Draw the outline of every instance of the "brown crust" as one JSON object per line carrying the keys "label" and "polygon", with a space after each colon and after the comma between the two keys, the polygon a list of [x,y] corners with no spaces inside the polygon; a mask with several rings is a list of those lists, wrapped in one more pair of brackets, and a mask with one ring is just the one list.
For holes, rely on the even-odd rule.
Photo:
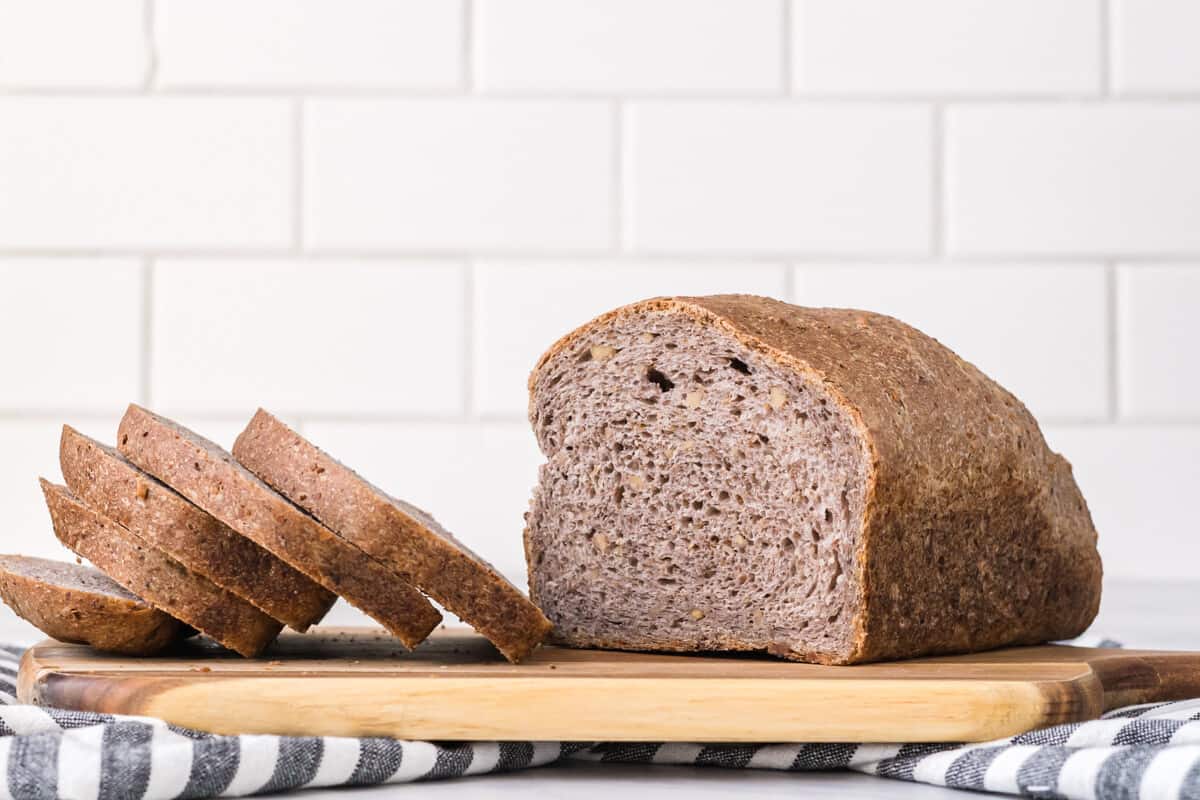
{"label": "brown crust", "polygon": [[67,487],[83,502],[160,549],[187,568],[244,599],[276,619],[301,632],[320,621],[337,597],[249,540],[241,536],[151,476],[126,461],[114,450],[64,425],[60,442],[60,464]]}
{"label": "brown crust", "polygon": [[[0,555],[0,597],[18,615],[52,638],[65,642],[87,644],[99,650],[139,656],[157,653],[175,641],[184,637],[186,629],[179,621],[141,601],[97,570],[77,564],[16,555]],[[74,576],[65,581],[63,573]]]}
{"label": "brown crust", "polygon": [[257,476],[326,525],[374,557],[391,566],[442,605],[488,638],[513,663],[525,657],[543,640],[552,626],[538,608],[488,563],[445,532],[423,512],[391,497],[309,442],[265,410],[259,409],[233,447],[233,456]]}
{"label": "brown crust", "polygon": [[[860,606],[852,650],[842,663],[970,651],[1073,637],[1084,631],[1099,609],[1101,569],[1092,519],[1066,460],[1049,450],[1032,415],[1015,397],[935,340],[890,317],[856,310],[801,308],[766,298],[742,295],[650,299],[611,311],[561,338],[542,356],[530,377],[531,407],[543,366],[557,354],[616,317],[658,312],[685,314],[699,324],[717,328],[745,346],[822,385],[857,425],[869,467],[865,520],[858,555]],[[831,661],[817,653],[783,652],[790,658]],[[621,647],[620,642],[588,643]]]}
{"label": "brown crust", "polygon": [[299,571],[371,616],[411,649],[420,643],[441,622],[441,614],[414,588],[392,570],[325,527],[261,481],[223,449],[183,427],[136,405],[130,405],[119,426],[117,447],[125,457],[240,534],[246,536]]}
{"label": "brown crust", "polygon": [[246,657],[258,656],[274,639],[283,625],[243,600],[189,570],[133,533],[84,505],[65,487],[40,480],[56,535],[63,544],[95,565],[123,587],[157,608],[185,622],[230,649]]}

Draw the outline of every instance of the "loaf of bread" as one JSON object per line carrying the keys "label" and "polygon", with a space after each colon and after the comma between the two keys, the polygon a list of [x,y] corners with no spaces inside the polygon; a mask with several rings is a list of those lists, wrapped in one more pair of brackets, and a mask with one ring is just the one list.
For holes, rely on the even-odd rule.
{"label": "loaf of bread", "polygon": [[135,405],[129,406],[118,428],[118,449],[125,457],[240,534],[247,537],[294,568],[371,616],[409,648],[421,643],[441,620],[441,615],[421,593],[396,572],[329,529],[268,486],[222,448],[178,424]]}
{"label": "loaf of bread", "polygon": [[253,473],[344,538],[392,568],[489,639],[510,661],[517,662],[529,654],[545,637],[551,625],[535,605],[493,567],[452,536],[431,515],[382,491],[296,433],[280,420],[260,409],[238,438],[232,451],[235,458]]}
{"label": "loaf of bread", "polygon": [[1064,458],[1049,450],[1033,417],[1016,398],[933,339],[890,317],[853,310],[799,308],[766,298],[731,296],[651,299],[607,313],[562,338],[541,358],[530,378],[530,418],[545,459],[527,518],[526,547],[532,596],[554,624],[556,639],[570,645],[646,650],[764,650],[795,660],[840,664],[1033,643],[1075,636],[1085,629],[1099,608],[1101,569],[1091,517]]}
{"label": "loaf of bread", "polygon": [[152,655],[187,634],[190,630],[176,619],[150,606],[95,569],[78,564],[18,555],[0,555],[0,597],[18,615],[51,637],[64,642],[87,644],[99,650],[132,655]]}
{"label": "loaf of bread", "polygon": [[189,569],[254,605],[267,614],[301,632],[320,620],[336,600],[336,596],[217,520],[150,475],[135,467],[114,450],[84,435],[69,426],[64,426],[60,442],[60,464],[66,485],[82,502],[134,533]]}
{"label": "loaf of bread", "polygon": [[133,533],[80,502],[67,488],[41,479],[41,485],[56,535],[65,546],[85,558],[126,589],[155,607],[188,624],[231,650],[248,657],[257,656],[275,639],[283,625],[241,599],[189,570]]}

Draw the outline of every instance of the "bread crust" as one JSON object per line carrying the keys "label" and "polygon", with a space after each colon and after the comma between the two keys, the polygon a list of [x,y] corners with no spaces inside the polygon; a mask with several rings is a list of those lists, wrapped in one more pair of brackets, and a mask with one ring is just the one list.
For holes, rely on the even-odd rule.
{"label": "bread crust", "polygon": [[410,649],[420,643],[441,622],[441,614],[400,575],[324,526],[261,481],[224,450],[179,425],[135,405],[130,405],[118,429],[118,449],[125,457],[240,534],[248,538],[375,619]]}
{"label": "bread crust", "polygon": [[[89,645],[98,650],[138,656],[155,654],[185,636],[186,628],[179,621],[130,594],[97,570],[82,565],[14,555],[0,555],[0,597],[16,614],[59,641]],[[71,572],[76,576],[67,582],[54,573]]]}
{"label": "bread crust", "polygon": [[337,597],[249,540],[241,536],[150,475],[144,473],[113,450],[64,425],[60,442],[60,464],[67,487],[83,502],[129,530],[191,570],[244,599],[276,619],[301,632],[318,622],[335,602]]}
{"label": "bread crust", "polygon": [[[1099,608],[1102,572],[1093,522],[1066,460],[1048,448],[1035,420],[1019,400],[934,339],[891,317],[857,310],[801,308],[766,298],[744,295],[650,299],[611,311],[561,338],[541,358],[529,378],[531,422],[543,368],[553,357],[619,316],[661,312],[686,315],[699,325],[710,326],[808,380],[818,381],[853,422],[864,448],[868,470],[865,512],[857,556],[859,603],[851,651],[843,658],[792,650],[776,654],[807,661],[849,663],[978,650],[1074,637],[1087,628]],[[619,641],[584,644],[621,647]],[[538,598],[531,564],[531,594]],[[671,649],[691,649],[681,640]]]}
{"label": "bread crust", "polygon": [[189,570],[133,533],[86,506],[65,487],[39,479],[57,537],[68,548],[90,561],[119,584],[151,605],[190,625],[230,649],[246,657],[258,656],[275,638],[283,626],[250,604]]}
{"label": "bread crust", "polygon": [[401,573],[404,577],[488,638],[511,662],[521,661],[543,640],[552,626],[538,608],[519,590],[489,564],[458,541],[421,510],[394,499],[300,436],[272,415],[260,408],[232,447],[234,457],[258,477],[340,535]]}

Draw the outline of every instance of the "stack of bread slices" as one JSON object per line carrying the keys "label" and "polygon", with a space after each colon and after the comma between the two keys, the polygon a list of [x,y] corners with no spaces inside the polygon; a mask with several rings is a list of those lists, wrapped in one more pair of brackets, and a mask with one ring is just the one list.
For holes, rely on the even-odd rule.
{"label": "stack of bread slices", "polygon": [[443,619],[426,595],[473,626],[514,663],[529,654],[550,631],[550,623],[516,586],[458,541],[426,513],[378,489],[262,409],[239,436],[231,453],[172,421],[132,404],[120,422],[115,449],[64,425],[59,458],[66,486],[40,479],[56,535],[61,542],[96,568],[17,556],[0,557],[0,595],[19,614],[53,637],[124,653],[149,654],[198,631],[247,658],[261,655],[285,625],[301,633],[321,620],[339,595],[379,623],[408,648],[416,647]]}

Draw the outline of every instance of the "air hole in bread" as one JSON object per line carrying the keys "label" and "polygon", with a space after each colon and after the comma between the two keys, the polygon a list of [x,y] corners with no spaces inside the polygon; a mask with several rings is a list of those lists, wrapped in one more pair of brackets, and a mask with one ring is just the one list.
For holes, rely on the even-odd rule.
{"label": "air hole in bread", "polygon": [[743,361],[737,358],[730,358],[728,363],[731,368],[746,375],[751,375],[751,368]]}
{"label": "air hole in bread", "polygon": [[646,379],[658,386],[661,392],[665,393],[673,389],[676,385],[666,375],[653,367],[649,367],[646,372]]}

